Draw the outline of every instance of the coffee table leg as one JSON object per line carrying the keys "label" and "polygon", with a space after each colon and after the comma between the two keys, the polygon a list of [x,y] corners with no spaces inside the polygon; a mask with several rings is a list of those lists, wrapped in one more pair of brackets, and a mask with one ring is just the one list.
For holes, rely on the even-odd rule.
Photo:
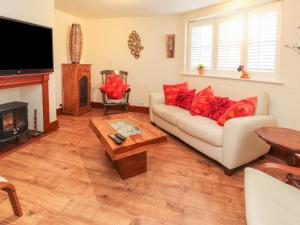
{"label": "coffee table leg", "polygon": [[129,157],[118,160],[113,161],[113,164],[115,168],[118,172],[120,176],[122,179],[126,179],[132,177],[146,172],[147,170],[147,152],[143,152],[138,154],[130,156]]}

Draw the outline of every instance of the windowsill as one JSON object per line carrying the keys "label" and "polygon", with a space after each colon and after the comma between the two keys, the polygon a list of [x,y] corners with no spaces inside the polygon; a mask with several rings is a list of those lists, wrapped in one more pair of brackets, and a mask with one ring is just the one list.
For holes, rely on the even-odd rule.
{"label": "windowsill", "polygon": [[236,80],[245,81],[256,82],[265,83],[278,84],[282,85],[284,84],[283,81],[277,79],[259,78],[251,78],[250,76],[250,79],[243,79],[239,77],[234,76],[230,76],[212,75],[208,74],[202,75],[190,73],[181,73],[181,75],[186,76],[190,76],[204,78],[209,78],[226,79]]}

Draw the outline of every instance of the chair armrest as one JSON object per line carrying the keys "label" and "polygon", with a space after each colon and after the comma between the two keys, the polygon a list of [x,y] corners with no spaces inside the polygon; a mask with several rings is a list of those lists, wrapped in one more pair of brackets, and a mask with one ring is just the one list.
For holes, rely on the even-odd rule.
{"label": "chair armrest", "polygon": [[264,115],[257,115],[255,116],[241,117],[228,120],[224,125],[223,138],[222,164],[229,169],[233,169],[245,164],[265,154],[269,151],[270,147],[262,140],[255,134],[255,130],[261,127],[267,126],[272,127],[277,125],[274,118],[270,116]]}
{"label": "chair armrest", "polygon": [[296,167],[294,167],[282,164],[272,163],[264,163],[258,168],[263,171],[270,170],[276,170],[281,172],[288,173],[298,176],[300,176],[300,168]]}

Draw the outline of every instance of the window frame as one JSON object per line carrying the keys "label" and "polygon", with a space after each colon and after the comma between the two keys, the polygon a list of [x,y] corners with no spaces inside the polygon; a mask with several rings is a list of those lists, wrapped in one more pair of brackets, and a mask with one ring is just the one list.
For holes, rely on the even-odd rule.
{"label": "window frame", "polygon": [[206,75],[213,77],[232,78],[239,78],[240,74],[237,70],[223,69],[217,69],[218,51],[218,39],[219,35],[218,30],[218,21],[226,20],[227,18],[242,15],[243,21],[243,34],[242,34],[240,62],[241,65],[245,65],[246,69],[248,68],[248,15],[256,11],[264,12],[272,10],[276,10],[278,14],[277,26],[276,49],[275,65],[274,72],[260,71],[253,70],[249,70],[250,78],[260,80],[280,80],[280,66],[281,38],[282,16],[282,1],[278,1],[276,2],[268,3],[245,9],[234,11],[212,16],[205,16],[207,17],[188,21],[186,23],[186,33],[184,67],[185,74],[198,75],[197,71],[191,68],[191,23],[194,26],[198,24],[202,25],[211,24],[213,25],[213,31],[212,68],[206,68]]}

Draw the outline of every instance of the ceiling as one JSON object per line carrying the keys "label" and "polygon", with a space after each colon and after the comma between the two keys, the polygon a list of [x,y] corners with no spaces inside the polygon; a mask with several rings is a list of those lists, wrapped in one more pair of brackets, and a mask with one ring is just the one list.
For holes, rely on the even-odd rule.
{"label": "ceiling", "polygon": [[78,17],[83,18],[101,18],[124,17],[131,17],[154,16],[166,16],[182,14],[191,11],[211,5],[226,1],[227,0],[55,0],[55,8],[63,11]]}

